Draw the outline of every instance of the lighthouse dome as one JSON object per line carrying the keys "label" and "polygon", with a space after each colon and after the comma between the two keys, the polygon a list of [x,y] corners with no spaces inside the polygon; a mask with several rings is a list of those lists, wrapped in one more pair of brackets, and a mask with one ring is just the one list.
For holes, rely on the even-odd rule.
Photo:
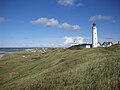
{"label": "lighthouse dome", "polygon": [[96,26],[96,23],[93,23],[93,26]]}

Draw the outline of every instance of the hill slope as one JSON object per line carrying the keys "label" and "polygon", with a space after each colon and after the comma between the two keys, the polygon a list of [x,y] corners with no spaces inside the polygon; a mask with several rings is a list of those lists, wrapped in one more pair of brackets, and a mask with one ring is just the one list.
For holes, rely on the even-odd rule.
{"label": "hill slope", "polygon": [[115,45],[113,46],[108,48],[82,49],[78,50],[62,49],[58,49],[49,51],[43,54],[39,52],[33,53],[23,52],[25,53],[13,53],[5,56],[1,58],[0,63],[0,90],[51,90],[119,90],[120,88],[120,45]]}

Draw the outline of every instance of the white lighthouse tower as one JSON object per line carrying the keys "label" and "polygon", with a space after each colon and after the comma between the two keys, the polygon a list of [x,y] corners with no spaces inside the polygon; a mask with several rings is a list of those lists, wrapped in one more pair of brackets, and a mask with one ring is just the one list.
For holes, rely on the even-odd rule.
{"label": "white lighthouse tower", "polygon": [[92,46],[93,48],[97,47],[98,40],[97,35],[97,28],[95,23],[93,23],[92,30]]}

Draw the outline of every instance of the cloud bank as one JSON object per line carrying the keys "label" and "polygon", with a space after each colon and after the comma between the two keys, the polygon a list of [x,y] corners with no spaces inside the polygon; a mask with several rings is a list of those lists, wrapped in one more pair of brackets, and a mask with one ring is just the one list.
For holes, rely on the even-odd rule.
{"label": "cloud bank", "polygon": [[50,38],[33,38],[22,40],[15,40],[1,41],[0,43],[0,47],[68,47],[73,45],[82,44],[84,39],[84,38],[80,36],[73,37],[69,37],[65,36],[67,37],[56,38],[58,37]]}
{"label": "cloud bank", "polygon": [[69,46],[73,45],[82,44],[84,39],[83,37],[78,36],[76,37],[64,37],[64,43],[63,41],[64,46]]}
{"label": "cloud bank", "polygon": [[80,30],[80,26],[78,25],[72,25],[66,22],[62,23],[58,23],[60,22],[56,19],[52,18],[51,19],[45,18],[39,18],[36,20],[30,22],[33,24],[37,24],[43,26],[52,27],[61,29],[75,31]]}
{"label": "cloud bank", "polygon": [[112,20],[112,16],[107,16],[98,15],[94,16],[91,16],[89,20],[90,21],[103,20]]}

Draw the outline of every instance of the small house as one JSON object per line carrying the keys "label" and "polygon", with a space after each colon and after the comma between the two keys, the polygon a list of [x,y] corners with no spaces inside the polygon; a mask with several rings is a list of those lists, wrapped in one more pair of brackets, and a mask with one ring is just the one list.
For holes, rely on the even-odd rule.
{"label": "small house", "polygon": [[81,44],[80,47],[83,48],[91,48],[92,46],[92,44]]}
{"label": "small house", "polygon": [[109,47],[113,45],[113,43],[111,42],[104,42],[102,45],[102,47]]}
{"label": "small house", "polygon": [[102,44],[99,42],[98,41],[97,47],[102,47]]}

